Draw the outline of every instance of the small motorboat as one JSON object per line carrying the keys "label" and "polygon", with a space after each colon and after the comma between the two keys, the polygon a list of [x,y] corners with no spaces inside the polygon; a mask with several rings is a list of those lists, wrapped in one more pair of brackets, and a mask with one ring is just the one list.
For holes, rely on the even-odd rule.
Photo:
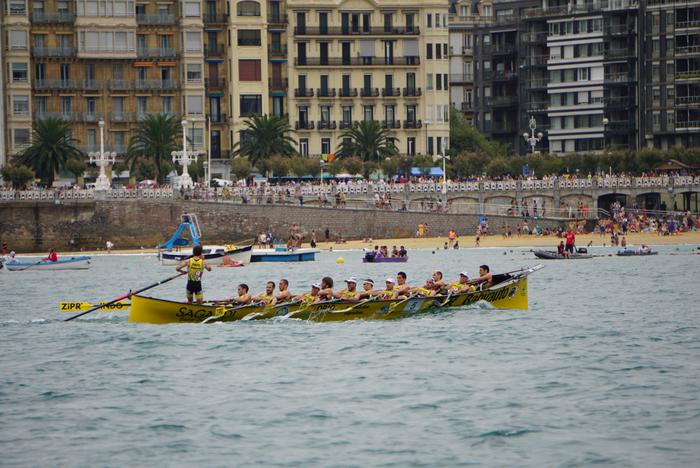
{"label": "small motorboat", "polygon": [[593,258],[593,254],[574,252],[576,253],[570,253],[568,257],[561,255],[557,251],[539,250],[534,250],[533,252],[536,257],[541,259],[554,260],[579,259],[586,259]]}
{"label": "small motorboat", "polygon": [[[253,241],[247,245],[242,246],[230,245],[222,245],[203,246],[203,254],[206,262],[212,265],[221,265],[225,263],[225,258],[228,257],[231,262],[249,263],[251,260]],[[192,248],[178,251],[160,251],[159,256],[160,260],[163,265],[175,265],[192,256]]]}
{"label": "small motorboat", "polygon": [[91,268],[91,257],[87,256],[79,256],[77,257],[63,258],[56,261],[41,260],[35,261],[28,261],[25,257],[22,262],[16,258],[12,260],[5,260],[5,266],[8,271],[42,270],[83,270]]}
{"label": "small motorboat", "polygon": [[251,263],[262,262],[293,262],[314,261],[316,253],[318,253],[318,249],[308,248],[287,249],[286,247],[277,247],[273,249],[256,249],[252,251],[251,259]]}
{"label": "small motorboat", "polygon": [[659,251],[653,251],[647,247],[648,248],[634,249],[630,248],[626,248],[622,249],[617,252],[617,256],[638,256],[657,255]]}
{"label": "small motorboat", "polygon": [[366,255],[363,259],[363,263],[405,263],[408,261],[408,257],[378,257],[380,258],[368,256]]}

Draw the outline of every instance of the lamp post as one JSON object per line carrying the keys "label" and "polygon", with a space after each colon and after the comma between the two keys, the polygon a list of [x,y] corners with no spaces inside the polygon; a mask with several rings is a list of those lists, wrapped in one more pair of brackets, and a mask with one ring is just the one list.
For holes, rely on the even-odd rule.
{"label": "lamp post", "polygon": [[437,161],[442,158],[443,174],[443,179],[442,188],[443,200],[445,211],[447,208],[447,190],[446,167],[446,160],[451,158],[445,154],[445,149],[443,146],[443,150],[441,155],[433,155],[433,161]]}
{"label": "lamp post", "polygon": [[543,135],[540,131],[536,133],[536,121],[533,115],[529,121],[529,126],[530,132],[524,132],[522,136],[527,142],[531,147],[531,152],[534,156],[536,144],[542,139]]}
{"label": "lamp post", "polygon": [[[183,147],[182,151],[175,151],[171,152],[172,159],[173,163],[180,163],[183,167],[182,175],[178,179],[177,188],[181,187],[188,188],[192,187],[193,183],[188,171],[188,165],[192,162],[190,156],[187,152],[187,137],[186,132],[187,120],[183,119],[181,122],[183,133]],[[197,154],[193,154],[195,160]]]}
{"label": "lamp post", "polygon": [[105,169],[106,166],[115,162],[116,156],[116,152],[104,152],[104,130],[105,122],[101,119],[98,123],[100,130],[100,152],[89,152],[88,155],[91,164],[96,164],[99,168],[99,175],[95,184],[95,189],[100,191],[109,190],[111,187],[111,180],[107,177]]}

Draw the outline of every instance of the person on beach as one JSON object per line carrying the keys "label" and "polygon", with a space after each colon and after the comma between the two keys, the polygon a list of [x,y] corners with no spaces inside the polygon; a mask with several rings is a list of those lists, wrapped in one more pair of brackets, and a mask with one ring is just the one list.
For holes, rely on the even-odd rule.
{"label": "person on beach", "polygon": [[287,302],[293,299],[293,296],[289,290],[289,284],[287,279],[280,279],[279,284],[279,293],[275,297],[277,304]]}
{"label": "person on beach", "polygon": [[252,297],[252,302],[259,302],[265,305],[274,305],[278,302],[274,294],[276,284],[272,281],[267,281],[265,291],[256,295]]}
{"label": "person on beach", "polygon": [[359,294],[356,289],[357,281],[353,276],[345,280],[346,288],[339,291],[333,294],[333,298],[349,301],[354,301],[358,299]]}
{"label": "person on beach", "polygon": [[196,245],[193,249],[193,255],[191,258],[184,260],[177,265],[176,270],[181,273],[185,273],[185,268],[188,280],[186,287],[186,295],[188,303],[192,303],[194,298],[197,303],[202,303],[204,299],[202,285],[202,278],[205,269],[211,272],[211,267],[206,263],[202,254],[202,245]]}

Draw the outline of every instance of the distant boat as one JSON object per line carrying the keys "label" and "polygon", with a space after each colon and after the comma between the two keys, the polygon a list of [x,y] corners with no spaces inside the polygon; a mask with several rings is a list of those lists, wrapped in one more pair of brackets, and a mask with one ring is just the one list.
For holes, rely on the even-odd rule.
{"label": "distant boat", "polygon": [[300,248],[289,250],[285,247],[279,247],[272,249],[253,249],[250,261],[251,263],[262,262],[293,262],[314,261],[316,253],[318,253],[318,249],[308,248]]}
{"label": "distant boat", "polygon": [[618,251],[616,256],[640,256],[657,255],[658,251],[647,250],[641,251],[636,249],[626,248]]}
{"label": "distant boat", "polygon": [[60,259],[54,262],[46,260],[33,261],[21,261],[15,260],[5,261],[5,266],[8,271],[41,270],[83,270],[91,268],[91,257],[87,256],[80,256],[78,257],[73,257]]}
{"label": "distant boat", "polygon": [[374,258],[365,256],[363,259],[363,263],[405,263],[408,261],[408,257],[384,257]]}
{"label": "distant boat", "polygon": [[[249,244],[241,246],[229,245],[219,245],[203,246],[203,253],[205,261],[212,265],[219,265],[224,263],[225,256],[234,262],[249,263],[251,258],[253,244],[252,240]],[[160,251],[159,256],[160,260],[163,265],[174,265],[179,263],[184,260],[189,259],[192,255],[192,248],[176,251]]]}
{"label": "distant boat", "polygon": [[558,254],[558,252],[556,251],[534,250],[533,252],[536,257],[542,259],[555,260],[578,259],[586,259],[593,258],[593,255],[586,253],[570,253],[568,259],[566,256]]}

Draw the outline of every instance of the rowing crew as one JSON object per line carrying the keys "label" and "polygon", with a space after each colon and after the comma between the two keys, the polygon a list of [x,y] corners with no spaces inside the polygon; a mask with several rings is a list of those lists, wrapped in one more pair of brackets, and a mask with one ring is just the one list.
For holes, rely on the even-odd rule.
{"label": "rowing crew", "polygon": [[296,295],[292,294],[289,290],[289,282],[285,279],[279,280],[279,293],[275,294],[275,284],[272,280],[266,283],[265,291],[256,295],[251,295],[247,284],[239,284],[237,288],[237,296],[214,302],[227,304],[246,305],[254,304],[273,305],[283,304],[289,302],[297,302],[303,304],[310,304],[334,300],[353,301],[361,301],[375,298],[384,300],[399,299],[405,299],[409,297],[430,297],[442,294],[454,294],[467,293],[488,288],[493,280],[488,265],[481,265],[480,270],[480,277],[470,280],[466,272],[461,272],[457,280],[449,284],[445,282],[441,271],[435,271],[431,277],[426,280],[422,286],[414,287],[409,286],[406,281],[407,277],[405,272],[399,272],[395,279],[390,277],[385,279],[385,285],[383,289],[375,289],[374,281],[369,278],[362,280],[362,290],[357,290],[358,280],[352,276],[345,280],[346,287],[338,291],[333,291],[334,283],[333,278],[325,277],[319,282],[311,285],[310,291]]}

